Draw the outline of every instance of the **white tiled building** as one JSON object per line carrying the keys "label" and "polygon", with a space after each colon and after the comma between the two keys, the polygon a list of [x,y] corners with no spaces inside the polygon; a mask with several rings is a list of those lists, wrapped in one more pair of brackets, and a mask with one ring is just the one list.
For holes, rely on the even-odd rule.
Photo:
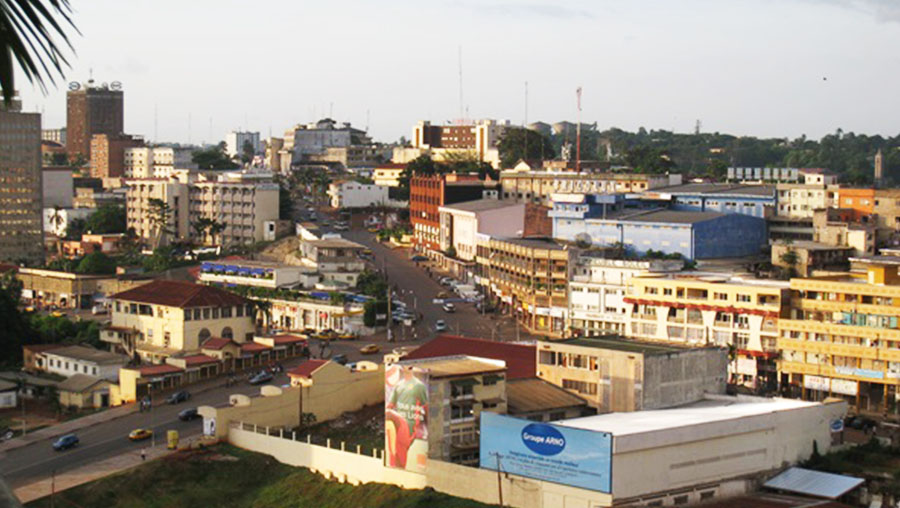
{"label": "white tiled building", "polygon": [[70,346],[51,350],[41,353],[43,357],[43,369],[50,373],[69,377],[76,374],[84,374],[114,381],[118,379],[118,369],[129,362],[128,356],[82,346]]}

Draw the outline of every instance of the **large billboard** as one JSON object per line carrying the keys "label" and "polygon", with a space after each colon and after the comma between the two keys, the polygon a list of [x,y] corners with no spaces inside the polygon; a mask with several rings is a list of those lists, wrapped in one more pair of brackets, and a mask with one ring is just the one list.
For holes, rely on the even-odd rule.
{"label": "large billboard", "polygon": [[488,412],[482,412],[480,438],[480,468],[497,470],[527,477],[611,494],[612,456],[612,434],[519,419]]}
{"label": "large billboard", "polygon": [[385,372],[385,449],[386,465],[416,472],[424,472],[427,460],[428,442],[427,418],[428,412],[428,375],[426,371],[414,367],[395,364],[388,366]]}

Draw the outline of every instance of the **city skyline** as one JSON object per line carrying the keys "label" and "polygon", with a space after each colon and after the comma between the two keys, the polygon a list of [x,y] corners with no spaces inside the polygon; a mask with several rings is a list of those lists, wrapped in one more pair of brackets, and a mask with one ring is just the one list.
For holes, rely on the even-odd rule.
{"label": "city skyline", "polygon": [[[462,55],[463,117],[508,119],[518,125],[525,121],[525,85],[528,81],[527,121],[576,120],[575,88],[584,87],[582,120],[602,128],[617,127],[632,131],[640,127],[690,132],[700,119],[703,131],[770,137],[820,137],[837,129],[890,136],[897,133],[890,120],[900,103],[890,92],[900,77],[891,69],[898,58],[889,51],[900,41],[900,9],[878,0],[811,2],[715,2],[696,0],[674,6],[663,2],[481,3],[459,1],[414,6],[401,1],[371,5],[360,2],[314,5],[272,2],[251,12],[236,2],[178,4],[179,17],[167,2],[126,5],[105,1],[77,5],[73,18],[83,35],[75,37],[72,67],[45,96],[20,75],[17,81],[26,111],[43,111],[45,129],[64,126],[67,81],[121,81],[126,95],[125,131],[156,141],[194,142],[223,140],[227,131],[242,129],[279,137],[287,127],[330,116],[368,130],[381,142],[410,136],[412,125],[421,118],[440,124],[460,117],[459,59]],[[331,26],[316,19],[340,19],[348,11],[355,15]]]}

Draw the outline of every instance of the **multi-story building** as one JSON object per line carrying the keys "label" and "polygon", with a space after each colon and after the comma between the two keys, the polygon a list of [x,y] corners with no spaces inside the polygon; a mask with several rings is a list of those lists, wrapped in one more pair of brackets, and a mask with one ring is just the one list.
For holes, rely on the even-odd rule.
{"label": "multi-story building", "polygon": [[171,147],[138,147],[126,149],[124,153],[124,177],[129,178],[171,178],[175,169],[194,169],[196,165],[191,161],[189,152]]}
{"label": "multi-story building", "polygon": [[391,163],[384,163],[375,167],[373,174],[374,184],[387,187],[399,187],[402,175],[406,168],[407,164]]}
{"label": "multi-story building", "polygon": [[471,201],[466,201],[439,207],[440,221],[440,249],[446,252],[452,247],[456,257],[464,261],[474,261],[476,256],[476,235],[480,233],[492,236],[505,236],[521,234],[524,229],[525,204],[491,199],[479,199]]}
{"label": "multi-story building", "polygon": [[254,132],[232,131],[226,134],[225,142],[226,144],[225,151],[228,156],[232,158],[238,157],[242,155],[246,144],[251,146],[254,154],[260,151],[260,136],[259,132]]}
{"label": "multi-story building", "polygon": [[79,373],[113,381],[117,381],[119,368],[125,366],[130,360],[128,356],[77,345],[57,348],[39,353],[43,357],[42,370],[52,374],[56,374],[69,377]]}
{"label": "multi-story building", "polygon": [[774,214],[776,207],[776,189],[774,185],[745,185],[733,184],[702,183],[698,184],[685,184],[676,186],[659,188],[642,192],[639,197],[643,201],[654,202],[676,211],[708,211],[722,213],[737,213],[761,218],[765,218]]}
{"label": "multi-story building", "polygon": [[797,168],[741,167],[727,167],[726,179],[730,182],[743,182],[748,181],[755,182],[778,183],[796,183],[802,178],[800,174],[801,170]]}
{"label": "multi-story building", "polygon": [[833,207],[837,201],[840,187],[837,183],[837,177],[829,171],[820,169],[805,169],[799,171],[803,183],[793,184],[778,184],[777,216],[796,217],[801,218],[812,217],[815,210]]}
{"label": "multi-story building", "polygon": [[288,289],[297,287],[301,284],[303,268],[298,266],[289,265],[264,261],[257,261],[238,259],[225,259],[217,261],[206,261],[201,264],[199,279],[202,283],[212,284],[260,287],[273,289],[280,288]]}
{"label": "multi-story building", "polygon": [[900,189],[876,189],[874,199],[874,217],[876,224],[876,228],[877,242],[879,246],[891,246],[900,245]]}
{"label": "multi-story building", "polygon": [[319,162],[337,165],[346,169],[351,169],[371,167],[390,159],[392,154],[393,149],[389,146],[378,144],[370,144],[366,145],[353,145],[342,147],[330,147],[324,148],[320,153],[309,153],[304,155],[303,161],[307,163]]}
{"label": "multi-story building", "polygon": [[441,228],[439,208],[447,205],[480,199],[493,188],[490,184],[478,179],[477,175],[445,174],[447,175],[413,176],[410,180],[410,197],[409,201],[410,219],[414,235],[413,240],[415,249],[419,252],[434,256],[434,252],[440,250],[440,232]]}
{"label": "multi-story building", "polygon": [[500,172],[500,197],[505,200],[522,201],[552,206],[553,202],[551,194],[600,194],[637,193],[658,188],[682,184],[681,174],[661,175],[630,173],[580,173],[564,171],[524,171],[512,170]]}
{"label": "multi-story building", "polygon": [[837,198],[834,204],[834,207],[847,210],[853,210],[854,214],[853,219],[857,221],[867,220],[871,219],[875,212],[875,196],[876,190],[873,188],[852,188],[840,187],[837,192]]}
{"label": "multi-story building", "polygon": [[680,271],[684,264],[682,260],[634,260],[612,259],[588,255],[584,253],[576,259],[569,284],[569,308],[568,313],[571,329],[587,336],[615,332],[623,335],[627,334],[626,325],[630,304],[625,303],[625,298],[631,294],[631,286],[630,282],[633,277],[650,273],[664,273]]}
{"label": "multi-story building", "polygon": [[[317,122],[306,124],[299,124],[287,130],[284,136],[283,152],[290,155],[287,167],[293,162],[300,162],[310,155],[322,155],[330,148],[346,148],[354,146],[371,147],[372,141],[365,131],[354,128],[347,122],[340,124],[328,117]],[[286,168],[282,160],[282,171]]]}
{"label": "multi-story building", "polygon": [[693,348],[668,344],[658,344],[628,340],[616,335],[598,337],[571,339],[559,341],[537,341],[537,369],[539,378],[577,394],[602,413],[640,411],[680,406],[703,399],[705,394],[724,394],[726,389],[725,370],[727,350],[716,347]]}
{"label": "multi-story building", "polygon": [[0,105],[0,261],[23,262],[30,264],[42,264],[44,259],[42,221],[43,200],[42,195],[41,124],[40,113],[21,113],[21,104],[17,98],[7,105]]}
{"label": "multi-story building", "polygon": [[690,346],[716,346],[730,348],[735,352],[728,366],[731,382],[762,390],[774,390],[777,382],[776,369],[778,326],[779,319],[784,317],[789,296],[787,282],[722,276],[714,273],[686,273],[662,275],[654,274],[632,278],[633,294],[624,299],[630,308],[626,314],[628,336],[644,340],[686,344]]}
{"label": "multi-story building", "polygon": [[813,215],[813,238],[815,242],[833,246],[844,246],[851,247],[856,255],[870,255],[875,253],[876,237],[876,225],[869,215],[862,216],[861,221],[856,210],[844,208],[817,209]]}
{"label": "multi-story building", "polygon": [[75,89],[67,92],[67,113],[66,142],[67,152],[70,159],[80,157],[87,161],[91,160],[91,141],[94,135],[98,134],[117,135],[124,132],[124,104],[123,93],[114,81],[112,85],[100,84],[95,84],[93,79]]}
{"label": "multi-story building", "polygon": [[174,240],[189,238],[189,216],[187,212],[188,186],[177,181],[164,179],[134,179],[126,181],[126,205],[127,227],[134,230],[137,237],[144,239],[153,247],[165,245]]}
{"label": "multi-story building", "polygon": [[270,326],[281,330],[301,332],[305,330],[313,330],[317,332],[325,330],[332,330],[349,333],[359,333],[364,327],[363,317],[364,311],[363,305],[359,303],[348,303],[340,304],[334,303],[327,299],[304,298],[299,297],[294,299],[269,299],[271,319]]}
{"label": "multi-story building", "polygon": [[491,238],[484,244],[479,246],[477,261],[480,274],[479,283],[484,286],[489,298],[510,309],[520,323],[534,333],[545,334],[555,337],[568,336],[567,324],[568,304],[567,286],[579,249],[560,245],[546,238]]}
{"label": "multi-story building", "polygon": [[790,388],[795,396],[816,400],[831,396],[844,398],[861,410],[878,411],[894,411],[900,395],[897,387],[900,382],[900,309],[900,276],[896,259],[888,256],[853,260],[866,264],[866,273],[850,272],[840,275],[791,279],[790,285],[792,295],[789,317],[778,321],[779,370],[782,388]]}
{"label": "multi-story building", "polygon": [[95,134],[90,141],[91,151],[91,176],[95,178],[117,178],[125,176],[125,153],[127,149],[143,146],[143,138],[121,134]]}
{"label": "multi-story building", "polygon": [[330,206],[337,209],[389,207],[404,208],[408,205],[406,201],[392,199],[390,195],[390,187],[344,180],[330,183],[327,193],[330,199]]}
{"label": "multi-story building", "polygon": [[65,146],[67,145],[66,127],[54,129],[42,129],[41,138],[42,140],[49,141]]}
{"label": "multi-story building", "polygon": [[320,283],[335,283],[343,287],[355,287],[360,274],[365,268],[365,262],[358,256],[366,247],[342,238],[324,238],[313,240],[301,240],[300,245],[301,260],[302,266],[315,271],[320,278]]}
{"label": "multi-story building", "polygon": [[255,330],[253,311],[250,301],[233,293],[215,287],[178,281],[154,280],[154,281],[111,296],[111,323],[101,330],[101,340],[109,344],[112,350],[119,351],[152,363],[164,363],[166,358],[183,353],[199,352],[201,344],[212,336],[231,339],[238,343],[252,341]]}
{"label": "multi-story building", "polygon": [[814,270],[846,271],[849,266],[849,259],[854,253],[854,248],[847,246],[838,246],[808,241],[793,241],[789,242],[772,242],[771,247],[771,264],[786,270],[793,269],[799,276],[804,277],[810,276]]}
{"label": "multi-story building", "polygon": [[468,124],[433,125],[428,121],[420,121],[413,128],[411,147],[401,147],[394,149],[392,160],[398,163],[406,163],[421,155],[429,155],[435,160],[441,161],[461,156],[474,158],[491,164],[498,169],[500,165],[499,151],[497,146],[502,135],[510,126],[509,122],[501,122],[487,119]]}

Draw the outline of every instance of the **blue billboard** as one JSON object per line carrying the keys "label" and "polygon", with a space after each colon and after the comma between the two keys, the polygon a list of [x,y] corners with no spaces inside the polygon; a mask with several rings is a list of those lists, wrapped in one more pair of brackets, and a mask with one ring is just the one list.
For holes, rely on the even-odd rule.
{"label": "blue billboard", "polygon": [[527,477],[611,494],[612,454],[612,434],[519,419],[488,412],[481,412],[480,437],[480,468],[497,470]]}

